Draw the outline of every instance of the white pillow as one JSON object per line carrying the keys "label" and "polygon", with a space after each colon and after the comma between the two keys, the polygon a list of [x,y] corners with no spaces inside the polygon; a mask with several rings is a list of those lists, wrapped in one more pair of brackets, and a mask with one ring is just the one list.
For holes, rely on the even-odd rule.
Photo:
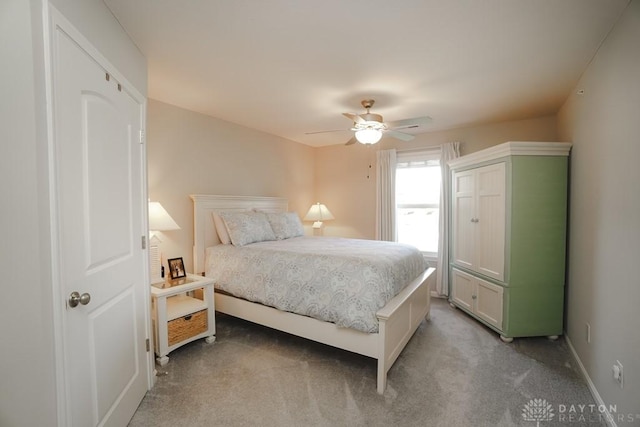
{"label": "white pillow", "polygon": [[231,241],[234,246],[243,246],[247,244],[264,241],[275,240],[275,236],[265,214],[261,212],[220,212],[219,214],[224,222]]}
{"label": "white pillow", "polygon": [[226,226],[223,220],[220,216],[218,212],[214,211],[212,214],[217,234],[221,243],[224,244],[230,244],[231,242]]}
{"label": "white pillow", "polygon": [[281,240],[304,235],[304,229],[299,217],[296,212],[285,212],[281,213],[266,213],[267,217],[275,236],[276,240]]}

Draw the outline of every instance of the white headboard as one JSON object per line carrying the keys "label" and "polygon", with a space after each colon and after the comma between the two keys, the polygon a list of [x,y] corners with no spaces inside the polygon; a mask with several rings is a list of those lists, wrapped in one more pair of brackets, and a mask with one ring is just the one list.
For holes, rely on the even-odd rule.
{"label": "white headboard", "polygon": [[267,197],[240,196],[203,195],[190,195],[194,205],[194,245],[193,249],[194,269],[194,274],[202,274],[205,270],[205,248],[220,244],[215,227],[212,214],[213,211],[232,210],[240,211],[243,210],[258,209],[267,212],[286,212],[288,209],[288,202],[287,198]]}

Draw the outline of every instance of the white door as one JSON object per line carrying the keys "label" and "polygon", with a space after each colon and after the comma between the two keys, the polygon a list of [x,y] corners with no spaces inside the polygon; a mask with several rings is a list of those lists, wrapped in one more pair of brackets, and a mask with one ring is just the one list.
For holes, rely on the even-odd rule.
{"label": "white door", "polygon": [[475,264],[474,269],[480,273],[499,280],[504,280],[505,238],[506,221],[505,217],[506,207],[505,195],[506,191],[505,162],[476,169],[475,173],[476,185],[476,214],[475,225],[476,231]]}
{"label": "white door", "polygon": [[[142,247],[144,201],[142,155],[140,140],[143,106],[112,78],[107,79],[105,70],[59,27],[53,32],[54,141],[57,205],[55,216],[59,240],[59,276],[66,306],[63,316],[63,340],[68,422],[72,426],[126,425],[145,393],[147,386],[147,363],[145,323],[144,254]],[[90,302],[83,298],[74,308],[69,300],[71,292],[90,295]]]}

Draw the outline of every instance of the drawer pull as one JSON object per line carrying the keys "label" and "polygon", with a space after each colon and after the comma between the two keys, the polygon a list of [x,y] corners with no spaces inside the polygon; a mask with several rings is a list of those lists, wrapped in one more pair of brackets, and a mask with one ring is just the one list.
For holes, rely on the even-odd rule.
{"label": "drawer pull", "polygon": [[193,315],[188,315],[184,317],[184,320],[187,321],[191,320],[192,316]]}

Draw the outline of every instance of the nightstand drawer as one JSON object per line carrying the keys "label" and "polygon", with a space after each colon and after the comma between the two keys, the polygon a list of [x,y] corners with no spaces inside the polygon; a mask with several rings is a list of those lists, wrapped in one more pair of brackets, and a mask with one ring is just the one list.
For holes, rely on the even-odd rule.
{"label": "nightstand drawer", "polygon": [[177,318],[168,322],[168,345],[171,346],[199,334],[207,331],[208,327],[207,318],[209,310],[205,309],[186,316]]}

